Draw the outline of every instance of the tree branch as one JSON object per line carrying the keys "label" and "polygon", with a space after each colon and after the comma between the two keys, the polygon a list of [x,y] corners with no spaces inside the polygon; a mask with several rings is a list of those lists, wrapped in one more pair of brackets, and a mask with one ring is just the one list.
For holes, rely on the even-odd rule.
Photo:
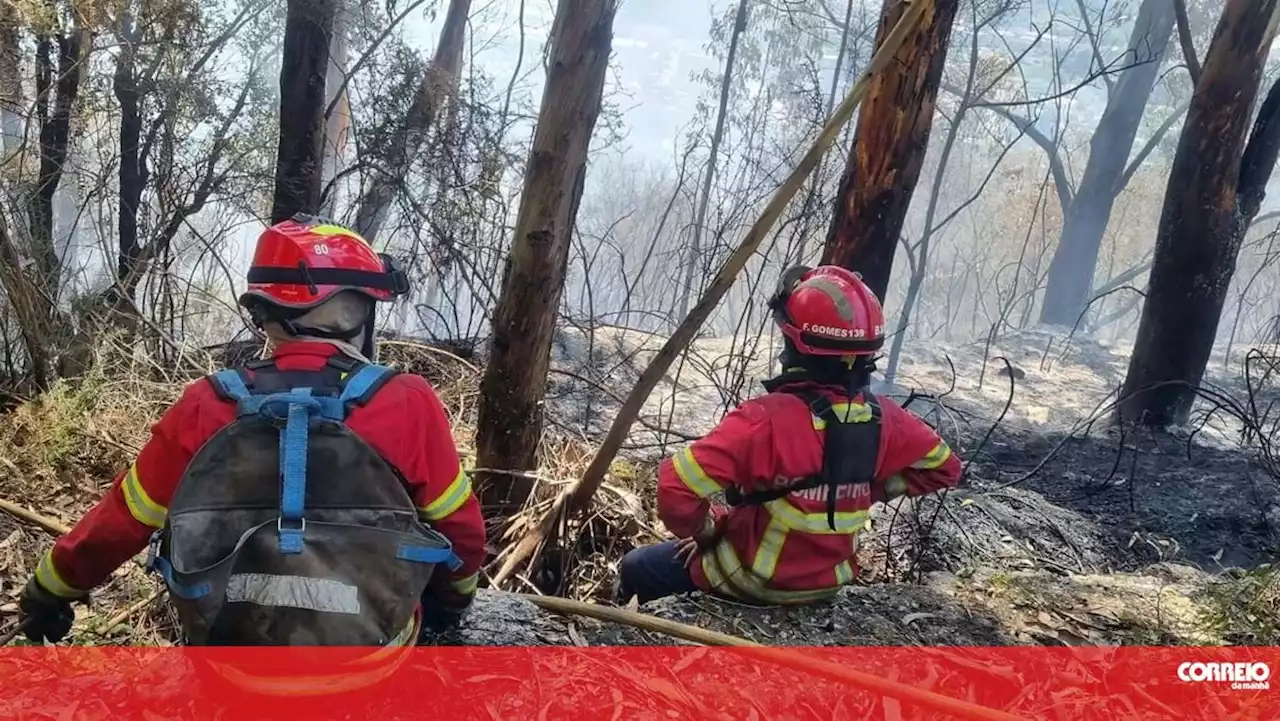
{"label": "tree branch", "polygon": [[1161,125],[1150,137],[1117,181],[1115,190],[1117,194],[1124,189],[1149,155],[1154,151],[1156,147],[1177,121],[1184,116],[1190,104],[1190,100],[1186,100],[1179,108],[1169,115]]}
{"label": "tree branch", "polygon": [[[994,112],[1007,120],[1045,151],[1053,178],[1059,201],[1064,212],[1068,209],[1074,200],[1074,188],[1070,180],[1059,152],[1058,144],[1038,130],[1033,120],[1018,115],[1000,105],[974,105]],[[944,83],[941,88],[958,97],[963,97],[961,90],[950,84]]]}
{"label": "tree branch", "polygon": [[1276,81],[1270,89],[1260,109],[1242,157],[1239,178],[1237,184],[1237,195],[1240,212],[1247,225],[1258,213],[1265,197],[1266,187],[1280,155],[1280,81]]}
{"label": "tree branch", "polygon": [[1190,28],[1186,0],[1172,0],[1174,8],[1179,38],[1188,72],[1194,86],[1199,83],[1201,75],[1201,69]]}
{"label": "tree branch", "polygon": [[[1107,64],[1102,57],[1098,43],[1098,39],[1088,15],[1088,11],[1083,0],[1076,0],[1080,15],[1085,27],[1086,35],[1089,41],[1092,53],[1100,69],[1105,68]],[[1109,93],[1114,90],[1114,81],[1110,78],[1109,74],[1103,74],[1102,78],[1107,88]]]}

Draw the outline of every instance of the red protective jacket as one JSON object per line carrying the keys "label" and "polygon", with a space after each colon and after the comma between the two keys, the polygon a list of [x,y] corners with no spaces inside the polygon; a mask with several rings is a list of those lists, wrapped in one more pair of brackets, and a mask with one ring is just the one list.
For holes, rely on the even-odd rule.
{"label": "red protective jacket", "polygon": [[[104,582],[115,569],[146,548],[152,532],[163,525],[171,497],[190,460],[206,441],[235,418],[235,405],[219,398],[209,381],[202,379],[192,384],[152,429],[152,435],[131,467],[120,473],[103,499],[66,535],[60,538],[37,566],[36,579],[49,591],[62,597],[77,597]],[[469,479],[462,469],[443,406],[429,383],[417,375],[398,374],[386,383],[367,405],[354,407],[347,419],[348,427],[402,473],[422,517],[451,541],[463,565],[452,574],[442,565],[434,575],[427,594],[457,609],[469,604],[476,590],[478,571],[484,560],[485,530],[479,503],[472,493]],[[279,346],[273,355],[279,368],[287,370],[319,370],[337,349],[325,343],[297,342]]]}
{"label": "red protective jacket", "polygon": [[958,483],[961,469],[959,459],[928,425],[887,398],[876,398],[882,410],[882,428],[874,483],[839,487],[834,532],[828,524],[825,487],[797,491],[765,504],[711,510],[708,495],[734,485],[746,493],[792,484],[821,472],[825,422],[813,415],[805,401],[786,390],[808,387],[825,393],[837,415],[847,421],[870,420],[871,411],[861,394],[850,402],[833,389],[809,384],[794,384],[746,402],[727,415],[712,432],[660,464],[657,513],[669,530],[679,537],[692,537],[713,522],[722,534],[715,548],[699,553],[690,566],[693,580],[700,589],[750,601],[772,604],[803,604],[828,598],[857,575],[857,533],[866,526],[871,503],[902,495],[920,496]]}

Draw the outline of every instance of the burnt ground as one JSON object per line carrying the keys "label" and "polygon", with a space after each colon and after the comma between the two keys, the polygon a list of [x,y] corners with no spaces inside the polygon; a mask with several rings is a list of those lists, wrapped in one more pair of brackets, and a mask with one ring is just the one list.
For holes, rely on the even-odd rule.
{"label": "burnt ground", "polygon": [[1193,443],[1168,435],[1145,434],[1122,439],[1112,430],[1095,432],[1083,438],[1021,431],[998,432],[973,459],[968,482],[975,496],[1006,494],[1014,489],[1036,493],[1047,503],[1076,514],[1111,534],[1120,551],[1113,559],[1117,569],[1132,569],[1160,561],[1177,561],[1211,572],[1233,567],[1250,568],[1273,561],[1280,546],[1280,483],[1260,470],[1245,452],[1225,450]]}

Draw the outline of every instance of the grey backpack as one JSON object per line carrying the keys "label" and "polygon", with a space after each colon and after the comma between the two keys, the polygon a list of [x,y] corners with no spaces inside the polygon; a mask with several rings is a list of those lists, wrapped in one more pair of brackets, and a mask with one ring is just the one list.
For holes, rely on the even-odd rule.
{"label": "grey backpack", "polygon": [[189,645],[401,645],[413,643],[414,611],[438,563],[456,569],[461,564],[446,537],[422,524],[400,473],[344,424],[351,408],[366,404],[394,373],[390,368],[334,357],[319,371],[280,370],[270,360],[251,364],[245,370],[224,370],[208,378],[223,399],[237,404],[237,418],[210,438],[195,455],[175,489],[164,526],[153,535],[148,566],[164,576]]}

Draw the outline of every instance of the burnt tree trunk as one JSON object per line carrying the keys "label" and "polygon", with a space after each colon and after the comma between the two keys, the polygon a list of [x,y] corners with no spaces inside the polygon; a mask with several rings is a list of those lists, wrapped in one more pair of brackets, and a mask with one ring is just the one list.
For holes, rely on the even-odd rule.
{"label": "burnt tree trunk", "polygon": [[138,213],[146,180],[141,154],[142,121],[139,110],[140,96],[136,70],[138,33],[136,20],[127,17],[122,23],[120,43],[113,80],[113,92],[120,106],[120,156],[118,174],[119,190],[118,213],[118,278],[123,279],[130,277],[141,252],[138,234]]}
{"label": "burnt tree trunk", "polygon": [[23,134],[23,119],[25,102],[22,89],[21,59],[22,55],[19,16],[16,9],[7,3],[0,3],[0,163],[6,162],[10,153],[17,152],[21,145]]}
{"label": "burnt tree trunk", "polygon": [[466,27],[472,0],[451,0],[433,60],[427,69],[417,93],[396,139],[390,146],[390,156],[384,160],[392,175],[375,174],[369,187],[360,198],[355,230],[370,241],[377,236],[399,188],[408,175],[411,164],[423,145],[442,108],[457,87],[462,62]]}
{"label": "burnt tree trunk", "polygon": [[1187,421],[1210,355],[1242,239],[1259,208],[1280,147],[1280,86],[1272,86],[1249,135],[1250,117],[1274,33],[1280,0],[1228,0],[1205,58],[1186,119],[1167,186],[1148,289],[1136,341],[1118,408],[1119,419],[1160,428]]}
{"label": "burnt tree trunk", "polygon": [[337,0],[289,0],[284,37],[280,78],[280,130],[271,223],[281,222],[300,212],[318,213],[321,198],[325,132],[326,78]]}
{"label": "burnt tree trunk", "polygon": [[83,69],[81,58],[83,38],[75,31],[57,36],[40,38],[37,48],[37,111],[40,123],[40,166],[35,192],[30,200],[29,225],[33,255],[42,278],[42,287],[48,292],[50,301],[57,296],[55,291],[61,276],[61,267],[54,236],[54,197],[60,184],[68,155],[71,117],[79,90]]}
{"label": "burnt tree trunk", "polygon": [[539,117],[526,170],[514,236],[504,272],[502,292],[493,316],[491,354],[481,383],[476,440],[477,467],[500,470],[480,473],[482,504],[505,514],[519,508],[532,492],[533,480],[501,470],[528,471],[536,466],[551,345],[559,307],[574,224],[582,194],[589,143],[601,106],[603,89],[612,43],[612,26],[618,0],[559,0],[550,40],[551,52]]}
{"label": "burnt tree trunk", "polygon": [[1129,66],[1109,93],[1107,104],[1091,139],[1089,157],[1077,191],[1069,207],[1065,208],[1063,229],[1049,268],[1040,322],[1073,326],[1089,299],[1099,252],[1116,198],[1121,191],[1130,152],[1160,68],[1160,63],[1172,38],[1175,16],[1169,0],[1144,0],[1132,29],[1125,61]]}
{"label": "burnt tree trunk", "polygon": [[[838,264],[861,273],[868,285],[882,300],[886,293],[900,234],[926,154],[936,98],[959,0],[916,0],[927,4],[921,23],[907,38],[889,69],[873,78],[857,123],[853,146],[841,179],[834,216],[829,231],[822,260],[823,264]],[[885,0],[876,39],[878,49],[907,6],[899,0]]]}
{"label": "burnt tree trunk", "polygon": [[27,202],[27,216],[31,255],[35,263],[28,274],[21,268],[14,269],[26,278],[12,277],[6,286],[12,294],[16,288],[25,297],[19,315],[33,383],[41,390],[47,388],[53,374],[52,361],[60,341],[56,336],[62,325],[57,306],[58,293],[63,270],[54,235],[54,200],[69,153],[70,125],[84,70],[83,54],[89,42],[86,33],[73,27],[67,32],[38,38],[36,59],[36,108],[39,125],[39,167],[36,185]]}

